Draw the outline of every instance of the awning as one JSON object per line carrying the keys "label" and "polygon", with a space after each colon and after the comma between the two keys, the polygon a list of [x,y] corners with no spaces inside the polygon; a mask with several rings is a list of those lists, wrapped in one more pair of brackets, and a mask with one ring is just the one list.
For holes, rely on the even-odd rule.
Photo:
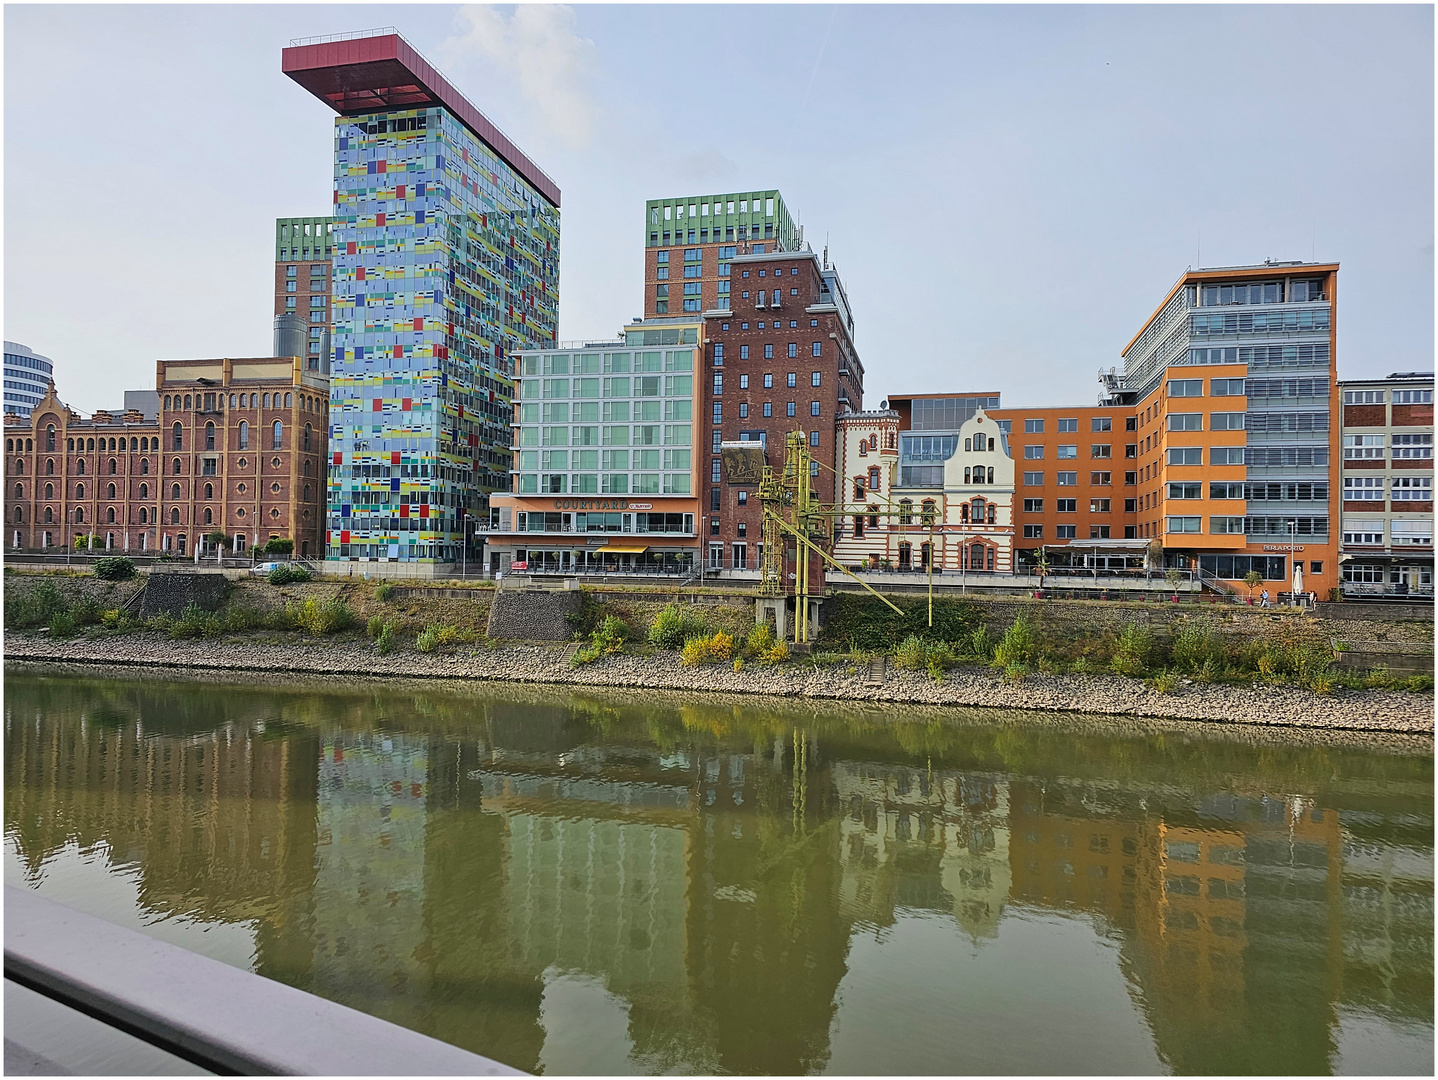
{"label": "awning", "polygon": [[619,554],[641,554],[648,550],[647,546],[628,545],[616,544],[609,544],[592,550],[596,553]]}

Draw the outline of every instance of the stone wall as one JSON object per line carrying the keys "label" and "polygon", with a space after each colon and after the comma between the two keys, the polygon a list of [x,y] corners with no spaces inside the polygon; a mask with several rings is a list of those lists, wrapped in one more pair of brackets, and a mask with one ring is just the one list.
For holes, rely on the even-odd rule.
{"label": "stone wall", "polygon": [[178,617],[192,602],[208,613],[218,610],[224,603],[228,594],[229,584],[224,575],[207,573],[170,573],[152,572],[148,577],[144,594],[140,602],[140,618],[148,618],[162,614]]}
{"label": "stone wall", "polygon": [[581,613],[583,595],[580,591],[528,589],[521,590],[501,589],[495,593],[490,608],[487,634],[490,638],[557,641],[570,640],[576,628],[567,617]]}

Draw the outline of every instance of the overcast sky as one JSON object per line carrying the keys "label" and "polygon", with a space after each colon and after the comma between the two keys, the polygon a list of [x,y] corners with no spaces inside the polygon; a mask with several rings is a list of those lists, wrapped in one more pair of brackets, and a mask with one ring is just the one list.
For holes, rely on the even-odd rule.
{"label": "overcast sky", "polygon": [[119,405],[123,389],[153,387],[155,358],[265,355],[270,351],[275,217],[325,214],[331,204],[331,112],[279,72],[288,39],[393,24],[559,183],[562,190],[561,338],[609,334],[641,311],[645,198],[778,187],[817,251],[826,239],[852,300],[870,407],[891,392],[999,390],[1007,406],[1091,403],[1106,369],[1186,267],[1316,258],[1340,261],[1339,375],[1347,378],[1434,367],[1434,10],[1428,6],[883,7],[47,6],[5,6],[5,335],[55,359],[60,396],[82,411]]}

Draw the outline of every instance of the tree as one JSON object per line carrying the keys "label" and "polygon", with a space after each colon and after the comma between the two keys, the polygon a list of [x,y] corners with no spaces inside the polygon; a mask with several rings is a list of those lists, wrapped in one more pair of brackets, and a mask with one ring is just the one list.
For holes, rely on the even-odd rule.
{"label": "tree", "polygon": [[1249,591],[1249,599],[1252,600],[1253,592],[1256,587],[1263,582],[1263,576],[1256,570],[1251,570],[1245,574],[1243,580]]}
{"label": "tree", "polygon": [[1183,580],[1183,572],[1179,569],[1175,567],[1170,567],[1165,574],[1165,579],[1173,590],[1176,597],[1178,584]]}
{"label": "tree", "polygon": [[291,539],[271,538],[264,546],[264,552],[268,554],[292,554],[294,550],[294,541]]}
{"label": "tree", "polygon": [[232,544],[232,540],[226,533],[217,530],[206,534],[205,539],[209,546],[216,548],[230,548]]}

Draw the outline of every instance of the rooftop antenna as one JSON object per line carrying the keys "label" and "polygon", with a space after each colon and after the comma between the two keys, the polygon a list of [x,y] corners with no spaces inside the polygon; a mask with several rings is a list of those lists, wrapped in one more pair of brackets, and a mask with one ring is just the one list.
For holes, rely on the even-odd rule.
{"label": "rooftop antenna", "polygon": [[824,269],[828,269],[828,235],[827,232],[822,257],[822,264]]}

